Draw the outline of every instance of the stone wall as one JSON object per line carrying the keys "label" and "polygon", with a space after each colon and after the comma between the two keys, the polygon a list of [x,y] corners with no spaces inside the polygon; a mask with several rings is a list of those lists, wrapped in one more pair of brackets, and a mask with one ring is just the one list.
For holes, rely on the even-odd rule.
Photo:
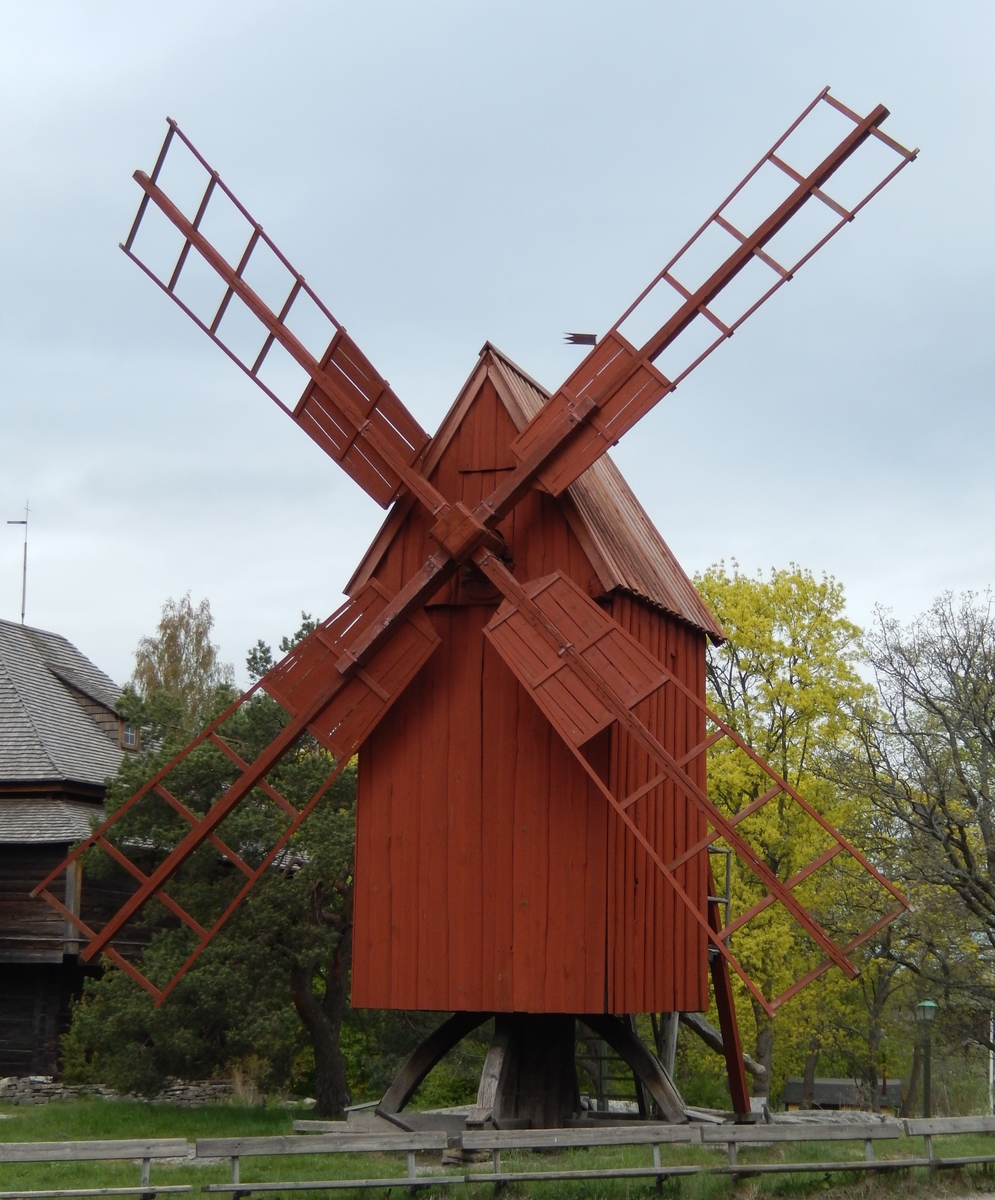
{"label": "stone wall", "polygon": [[49,1076],[0,1077],[0,1101],[16,1105],[32,1105],[73,1099],[80,1096],[96,1096],[112,1099],[125,1099],[137,1102],[154,1102],[186,1107],[198,1107],[208,1103],[223,1103],[231,1100],[235,1086],[229,1081],[194,1081],[170,1080],[156,1097],[140,1097],[133,1094],[122,1097],[112,1089],[103,1085],[72,1085],[55,1081]]}

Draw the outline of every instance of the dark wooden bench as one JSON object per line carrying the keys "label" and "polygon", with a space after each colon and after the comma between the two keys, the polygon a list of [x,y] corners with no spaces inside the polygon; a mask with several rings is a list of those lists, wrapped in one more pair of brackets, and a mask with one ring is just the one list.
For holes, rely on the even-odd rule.
{"label": "dark wooden bench", "polygon": [[[444,1152],[447,1147],[447,1135],[443,1131],[367,1133],[342,1131],[342,1132],[262,1137],[197,1139],[196,1158],[229,1158],[231,1165],[231,1182],[226,1184],[205,1184],[201,1190],[244,1196],[254,1192],[407,1186],[411,1188],[444,1186],[464,1182],[461,1175],[418,1175],[415,1155],[419,1152]],[[247,1182],[240,1179],[240,1160],[244,1157],[401,1152],[406,1153],[407,1175],[372,1178],[350,1178],[317,1181]]]}
{"label": "dark wooden bench", "polygon": [[[897,1170],[929,1165],[925,1158],[874,1159],[874,1143],[881,1140],[893,1141],[902,1137],[904,1128],[897,1122],[839,1124],[799,1122],[798,1124],[778,1123],[770,1125],[706,1125],[701,1128],[701,1142],[706,1145],[726,1145],[729,1160],[727,1165],[710,1168],[711,1172],[742,1176],[771,1173]],[[818,1141],[845,1142],[864,1141],[865,1160],[852,1160],[739,1164],[738,1149],[744,1145],[775,1145]]]}
{"label": "dark wooden bench", "polygon": [[[647,1177],[662,1180],[671,1176],[696,1174],[703,1170],[701,1165],[661,1165],[660,1145],[699,1145],[698,1127],[690,1125],[644,1125],[635,1124],[587,1129],[571,1128],[542,1130],[468,1130],[459,1137],[463,1151],[486,1151],[492,1154],[492,1170],[488,1172],[466,1172],[466,1183],[494,1183],[498,1185],[526,1181]],[[539,1150],[578,1148],[592,1148],[643,1145],[652,1147],[653,1164],[641,1167],[594,1169],[544,1169],[521,1171],[509,1171],[502,1168],[501,1151],[514,1149]]]}
{"label": "dark wooden bench", "polygon": [[995,1154],[954,1157],[942,1157],[934,1154],[933,1138],[939,1136],[995,1132],[995,1116],[905,1119],[904,1124],[907,1137],[923,1137],[928,1163],[931,1169],[955,1168],[967,1165],[995,1162]]}
{"label": "dark wooden bench", "polygon": [[0,1163],[65,1162],[130,1160],[141,1160],[140,1184],[134,1187],[118,1187],[0,1191],[0,1200],[40,1200],[47,1197],[105,1196],[109,1195],[153,1197],[160,1193],[192,1192],[192,1185],[155,1185],[150,1182],[151,1161],[166,1158],[186,1158],[189,1154],[189,1145],[185,1139],[130,1140],[63,1142],[0,1142]]}

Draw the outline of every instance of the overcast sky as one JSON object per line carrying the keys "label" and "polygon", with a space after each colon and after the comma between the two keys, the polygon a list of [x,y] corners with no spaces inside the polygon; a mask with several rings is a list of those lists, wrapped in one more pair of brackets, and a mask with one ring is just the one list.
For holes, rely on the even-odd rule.
{"label": "overcast sky", "polygon": [[[552,389],[583,353],[560,344],[563,330],[604,331],[822,86],[862,113],[882,101],[893,113],[884,128],[922,156],[616,449],[616,459],[688,572],[734,557],[748,571],[796,562],[844,582],[854,619],[866,623],[878,601],[911,618],[942,590],[983,589],[995,580],[993,444],[993,6],[989,3],[654,3],[294,2],[46,3],[0,5],[0,519],[16,518],[31,497],[27,622],[65,634],[119,682],[130,674],[137,638],[153,629],[166,597],[210,598],[222,653],[243,674],[246,647],[296,629],[301,610],[327,616],[383,514],[118,251],[141,196],[131,172],[150,169],[172,115],[337,315],[429,432],[434,430],[488,338]],[[20,529],[0,525],[0,618],[20,618]]]}

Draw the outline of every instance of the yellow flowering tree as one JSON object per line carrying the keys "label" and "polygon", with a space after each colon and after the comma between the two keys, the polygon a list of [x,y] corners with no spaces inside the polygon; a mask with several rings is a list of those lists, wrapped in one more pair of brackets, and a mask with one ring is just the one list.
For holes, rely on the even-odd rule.
{"label": "yellow flowering tree", "polygon": [[[710,706],[766,761],[832,823],[852,835],[863,819],[860,802],[833,784],[828,767],[845,743],[856,740],[860,714],[873,704],[873,691],[859,673],[861,630],[846,618],[844,588],[835,580],[795,566],[752,576],[718,563],[696,578],[697,587],[727,632],[726,642],[710,648],[707,673]],[[732,936],[732,950],[768,996],[779,992],[819,961],[821,953],[781,906],[773,903]],[[785,882],[830,845],[829,835],[784,793],[741,821],[738,827],[776,875]],[[799,885],[795,893],[831,934],[839,937],[860,924],[868,903],[860,874],[841,855]],[[709,795],[729,815],[737,814],[771,788],[771,778],[727,738],[711,748],[708,767]],[[787,1006],[780,1023],[795,1060],[806,1055],[818,1041],[819,1007],[842,981],[831,980],[802,994]],[[766,1094],[772,1079],[774,1029],[763,1010],[741,988],[739,1010],[752,1013],[757,1057],[769,1070],[757,1088]],[[733,856],[729,884],[734,915],[745,911],[764,898],[765,890],[753,874],[738,866]],[[726,886],[724,860],[714,858],[718,890]]]}

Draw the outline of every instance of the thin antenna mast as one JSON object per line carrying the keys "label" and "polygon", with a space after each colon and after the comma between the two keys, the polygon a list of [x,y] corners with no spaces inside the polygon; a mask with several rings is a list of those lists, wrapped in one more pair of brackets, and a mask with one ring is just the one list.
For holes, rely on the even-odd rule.
{"label": "thin antenna mast", "polygon": [[25,625],[27,558],[28,536],[29,500],[26,500],[24,509],[26,518],[22,520],[8,520],[7,525],[24,525],[23,557],[22,566],[22,590],[21,613],[21,625]]}

